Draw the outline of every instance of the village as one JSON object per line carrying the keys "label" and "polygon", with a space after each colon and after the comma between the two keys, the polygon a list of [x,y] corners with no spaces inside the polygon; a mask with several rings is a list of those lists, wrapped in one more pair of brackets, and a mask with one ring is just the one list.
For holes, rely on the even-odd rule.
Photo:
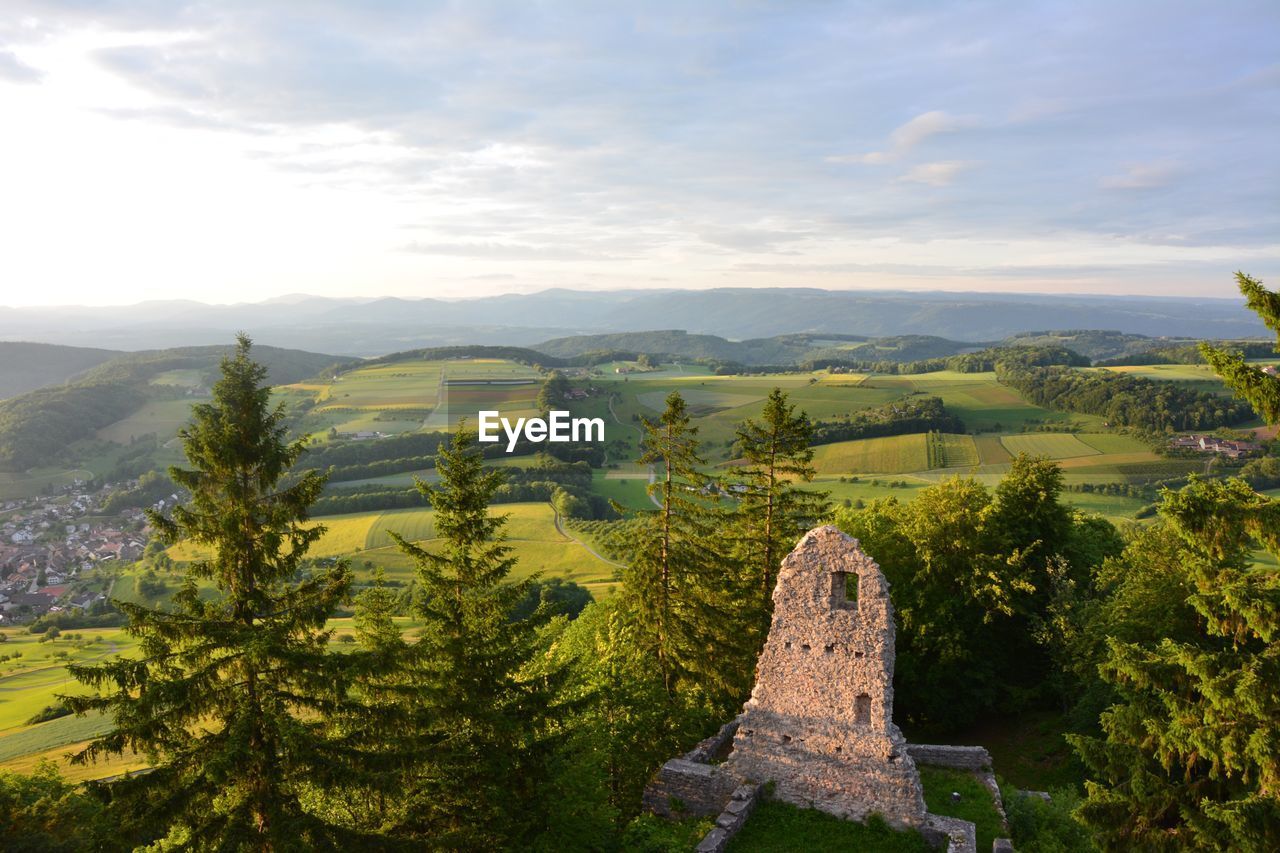
{"label": "village", "polygon": [[1246,441],[1225,439],[1210,435],[1193,434],[1174,437],[1170,442],[1170,447],[1174,449],[1206,453],[1215,453],[1231,459],[1241,459],[1260,452],[1263,446],[1259,443]]}
{"label": "village", "polygon": [[89,588],[88,578],[95,568],[106,563],[127,563],[140,559],[148,540],[145,517],[141,509],[130,508],[115,516],[96,515],[106,497],[112,492],[112,483],[92,494],[72,487],[64,494],[6,501],[0,507],[0,625],[26,624],[46,614],[70,611],[85,611],[107,598],[104,592]]}

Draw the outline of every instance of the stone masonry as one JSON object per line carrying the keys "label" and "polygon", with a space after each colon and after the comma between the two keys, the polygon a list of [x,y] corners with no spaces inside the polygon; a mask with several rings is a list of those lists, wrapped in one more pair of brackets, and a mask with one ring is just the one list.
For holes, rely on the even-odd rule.
{"label": "stone masonry", "polygon": [[733,779],[775,783],[774,797],[801,807],[812,807],[858,821],[876,812],[895,825],[924,828],[928,822],[919,775],[904,738],[892,720],[895,631],[888,584],[876,563],[863,553],[856,541],[830,525],[811,530],[783,562],[774,593],[774,618],[758,667],[756,684],[738,725],[732,751],[719,771]]}

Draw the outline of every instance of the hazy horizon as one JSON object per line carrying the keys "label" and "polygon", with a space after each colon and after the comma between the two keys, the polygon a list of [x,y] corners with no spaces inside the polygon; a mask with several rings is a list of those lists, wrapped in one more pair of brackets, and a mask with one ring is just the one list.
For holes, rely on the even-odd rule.
{"label": "hazy horizon", "polygon": [[540,291],[810,287],[826,290],[1232,297],[1237,268],[1273,284],[1280,275],[1280,167],[1272,141],[1280,127],[1279,6],[1269,2],[954,4],[648,4],[638,9],[571,3],[303,4],[13,1],[0,25],[0,182],[1,302],[10,306],[125,305],[172,298],[235,305],[296,293],[342,298],[459,298]]}

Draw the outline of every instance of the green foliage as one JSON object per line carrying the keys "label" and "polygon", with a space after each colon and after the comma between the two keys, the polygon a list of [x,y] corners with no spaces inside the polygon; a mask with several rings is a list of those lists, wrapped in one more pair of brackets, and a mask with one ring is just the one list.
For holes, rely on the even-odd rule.
{"label": "green foliage", "polygon": [[679,821],[670,821],[648,813],[637,817],[628,825],[622,837],[620,847],[626,853],[684,853],[695,848],[714,825],[710,818],[690,819]]}
{"label": "green foliage", "polygon": [[1071,738],[1091,772],[1085,799],[1077,811],[1104,849],[1194,849],[1273,850],[1280,846],[1280,667],[1280,571],[1252,561],[1255,537],[1274,555],[1280,548],[1279,509],[1239,480],[1208,482],[1193,478],[1184,490],[1165,493],[1160,508],[1163,529],[1131,544],[1110,571],[1126,577],[1091,629],[1106,632],[1098,671],[1117,699],[1101,716],[1102,738]]}
{"label": "green foliage", "polygon": [[1048,802],[1039,797],[1024,794],[1012,786],[1001,786],[1001,792],[1003,805],[1015,849],[1021,853],[1091,853],[1098,850],[1085,827],[1072,816],[1081,799],[1079,793],[1071,788],[1055,788],[1050,792],[1051,798]]}
{"label": "green foliage", "polygon": [[[1246,363],[1244,353],[1237,351],[1232,352],[1205,343],[1200,346],[1201,354],[1229,388],[1239,397],[1243,398],[1270,424],[1280,421],[1280,378],[1266,374],[1259,369]],[[1238,288],[1246,298],[1248,307],[1256,313],[1271,330],[1277,333],[1277,343],[1280,344],[1280,295],[1266,289],[1261,282],[1241,272],[1236,272]]]}
{"label": "green foliage", "polygon": [[725,625],[726,613],[720,606],[728,583],[714,490],[701,470],[705,463],[698,453],[697,427],[691,426],[686,404],[678,392],[671,392],[659,421],[643,420],[640,464],[653,466],[657,476],[648,489],[660,508],[641,513],[629,530],[632,559],[624,574],[623,607],[635,625],[634,641],[653,658],[668,697],[674,698],[681,691],[705,691],[718,697],[728,711],[739,688],[724,662],[740,659],[731,649],[742,638]]}
{"label": "green foliage", "polygon": [[23,775],[0,770],[0,841],[9,853],[77,853],[81,851],[103,851],[128,850],[131,846],[110,820],[101,801],[73,784],[65,781],[51,762],[44,761],[30,775]]}
{"label": "green foliage", "polygon": [[40,389],[0,402],[0,471],[17,471],[53,464],[66,458],[67,446],[126,416],[144,402],[145,396],[141,390],[123,383],[79,384]]}
{"label": "green foliage", "polygon": [[767,400],[760,420],[746,419],[736,430],[735,452],[745,463],[734,470],[731,492],[740,499],[732,519],[734,553],[742,579],[736,593],[745,605],[742,614],[757,633],[752,648],[762,644],[772,617],[772,596],[779,564],[801,536],[829,511],[826,493],[797,489],[794,484],[811,482],[815,474],[811,444],[814,427],[804,412],[797,413],[780,388],[774,388]]}
{"label": "green foliage", "polygon": [[[303,558],[324,529],[306,524],[307,508],[323,488],[323,478],[313,473],[280,483],[303,451],[301,443],[285,444],[282,408],[271,409],[265,368],[250,359],[250,341],[241,335],[235,357],[224,358],[212,402],[193,407],[193,423],[179,432],[193,469],[170,468],[170,477],[193,496],[190,505],[176,507],[171,518],[150,512],[150,520],[167,543],[189,540],[212,549],[212,557],[191,564],[184,587],[174,596],[172,612],[121,603],[130,620],[127,631],[140,640],[141,657],[68,667],[75,678],[101,691],[98,695],[61,697],[77,714],[96,709],[114,717],[115,726],[73,757],[79,764],[130,749],[147,755],[154,771],[112,783],[112,812],[127,830],[153,828],[171,844],[188,837],[196,848],[333,849],[352,842],[350,833],[304,808],[305,788],[359,775],[361,761],[326,724],[345,707],[351,658],[326,654],[325,623],[350,587],[350,572],[343,564],[298,580]],[[219,595],[210,601],[198,595],[197,580],[211,581]]]}
{"label": "green foliage", "polygon": [[33,725],[70,715],[73,711],[64,703],[60,702],[53,705],[47,705],[35,714],[25,721],[27,725]]}
{"label": "green foliage", "polygon": [[500,470],[485,470],[472,432],[462,429],[438,458],[439,484],[418,484],[436,511],[434,524],[439,543],[432,552],[394,536],[401,549],[415,561],[420,593],[415,605],[424,630],[406,658],[409,713],[404,752],[409,764],[404,780],[403,807],[396,817],[395,834],[430,839],[434,846],[469,849],[509,849],[527,846],[547,822],[552,808],[547,785],[552,759],[563,735],[552,724],[560,710],[555,695],[560,673],[550,667],[531,671],[542,612],[527,620],[513,617],[529,590],[529,582],[506,582],[515,562],[503,540],[504,516],[490,516],[487,504],[504,477]]}
{"label": "green foliage", "polygon": [[940,397],[926,396],[897,401],[855,413],[850,420],[835,422],[820,422],[813,424],[810,444],[823,444],[858,439],[934,431],[957,433],[965,431],[961,420],[947,412]]}
{"label": "green foliage", "polygon": [[566,409],[567,399],[566,395],[571,386],[568,380],[558,371],[552,370],[540,388],[536,401],[536,405],[539,411],[544,413],[554,410]]}
{"label": "green foliage", "polygon": [[1240,423],[1253,416],[1247,403],[1185,387],[1173,382],[1162,382],[1110,371],[1081,371],[1063,367],[1039,367],[1003,366],[997,373],[1000,382],[1015,389],[1030,402],[1052,410],[1098,415],[1115,425],[1157,432],[1176,430],[1209,429]]}
{"label": "green foliage", "polygon": [[972,478],[954,478],[922,490],[911,504],[892,498],[871,501],[864,510],[837,510],[837,523],[875,557],[890,582],[897,621],[896,705],[899,715],[913,724],[949,729],[965,725],[982,713],[1027,703],[1041,690],[1052,667],[1048,651],[1033,630],[1047,619],[1059,577],[1088,581],[1090,564],[1115,549],[1118,543],[1110,525],[1073,516],[1058,502],[1062,474],[1051,461],[1019,456],[994,494]]}

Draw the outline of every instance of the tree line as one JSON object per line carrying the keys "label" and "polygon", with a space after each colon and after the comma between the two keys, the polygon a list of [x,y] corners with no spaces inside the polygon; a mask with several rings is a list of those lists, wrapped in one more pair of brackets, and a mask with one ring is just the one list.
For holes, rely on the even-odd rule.
{"label": "tree line", "polygon": [[1240,423],[1253,417],[1253,411],[1248,402],[1184,387],[1172,382],[1162,382],[1111,371],[1080,371],[1058,366],[1042,367],[1005,365],[997,371],[997,380],[1014,389],[1030,402],[1052,410],[1102,416],[1113,425],[1130,427],[1149,432],[1163,432],[1183,430],[1206,430]]}

